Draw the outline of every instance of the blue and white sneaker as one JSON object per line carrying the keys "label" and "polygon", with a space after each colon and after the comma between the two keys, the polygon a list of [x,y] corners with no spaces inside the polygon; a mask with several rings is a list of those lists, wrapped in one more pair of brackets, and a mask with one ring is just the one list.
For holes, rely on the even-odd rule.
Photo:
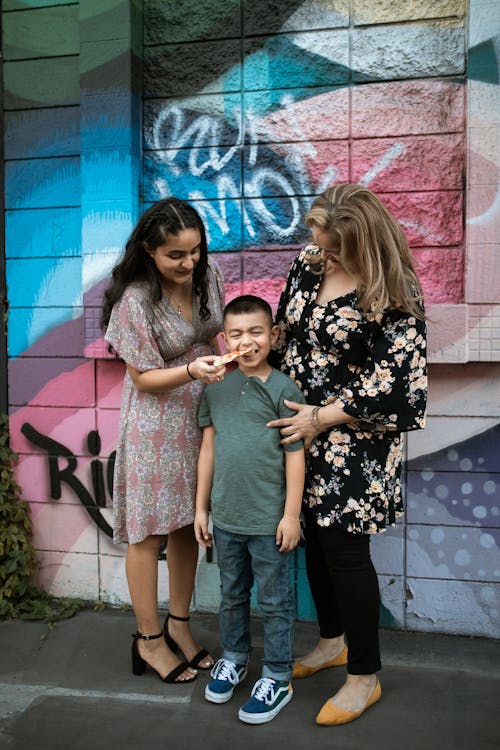
{"label": "blue and white sneaker", "polygon": [[258,724],[267,722],[272,720],[279,712],[293,697],[293,691],[291,683],[284,681],[279,681],[272,678],[261,678],[255,684],[250,698],[247,702],[239,711],[239,719],[244,722],[252,724]]}
{"label": "blue and white sneaker", "polygon": [[219,659],[212,669],[210,674],[213,679],[208,683],[205,689],[205,698],[209,701],[215,703],[224,703],[230,700],[233,694],[235,687],[244,680],[247,675],[247,670],[246,665],[238,665],[230,661],[223,659]]}

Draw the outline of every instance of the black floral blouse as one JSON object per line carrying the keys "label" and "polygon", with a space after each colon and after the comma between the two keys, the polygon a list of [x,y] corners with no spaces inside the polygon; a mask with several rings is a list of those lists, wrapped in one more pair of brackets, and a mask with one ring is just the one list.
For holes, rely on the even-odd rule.
{"label": "black floral blouse", "polygon": [[388,309],[379,314],[365,313],[359,308],[355,290],[324,304],[315,303],[322,277],[312,274],[302,251],[292,265],[277,311],[276,322],[281,330],[272,360],[299,385],[310,405],[334,405],[359,419],[354,423],[335,426],[319,434],[313,442],[309,451],[304,502],[304,512],[313,514],[321,527],[339,523],[347,532],[372,534],[383,531],[404,513],[400,481],[402,457],[402,432],[424,427],[427,387],[425,322],[395,309]]}

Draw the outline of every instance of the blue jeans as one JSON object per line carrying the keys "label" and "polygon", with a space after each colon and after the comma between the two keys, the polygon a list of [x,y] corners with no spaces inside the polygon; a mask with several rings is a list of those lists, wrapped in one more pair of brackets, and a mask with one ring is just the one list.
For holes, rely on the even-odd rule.
{"label": "blue jeans", "polygon": [[257,584],[257,602],[264,615],[264,652],[262,676],[290,682],[293,665],[292,645],[295,616],[295,602],[289,567],[290,563],[290,553],[279,553],[274,535],[241,535],[214,528],[214,533],[221,584],[221,601],[219,613],[220,632],[223,651],[223,658],[240,665],[247,664],[251,650],[250,619],[250,594],[254,579]]}

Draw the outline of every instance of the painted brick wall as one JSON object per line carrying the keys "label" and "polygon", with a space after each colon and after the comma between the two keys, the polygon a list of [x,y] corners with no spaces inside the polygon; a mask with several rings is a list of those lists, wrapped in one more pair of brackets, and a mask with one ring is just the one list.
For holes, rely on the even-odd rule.
{"label": "painted brick wall", "polygon": [[[291,259],[307,235],[301,220],[314,195],[333,181],[358,180],[376,190],[406,228],[424,286],[430,314],[431,375],[428,428],[408,436],[407,518],[372,545],[383,594],[382,622],[391,626],[499,636],[500,582],[499,535],[500,335],[499,154],[500,132],[499,60],[500,6],[490,0],[433,1],[343,0],[204,0],[169,3],[159,0],[82,0],[74,2],[4,0],[4,25],[6,247],[9,303],[9,383],[12,441],[20,456],[18,478],[32,506],[36,546],[41,557],[40,582],[51,591],[118,603],[128,600],[123,568],[123,547],[110,544],[110,481],[121,391],[122,365],[107,358],[97,324],[102,287],[140,210],[163,195],[175,194],[193,201],[206,221],[211,247],[224,269],[229,298],[247,290],[276,303]],[[203,610],[217,607],[217,566],[201,558],[195,604]],[[314,615],[301,552],[294,559],[300,618],[311,619]],[[162,601],[168,598],[168,582],[161,564]]]}

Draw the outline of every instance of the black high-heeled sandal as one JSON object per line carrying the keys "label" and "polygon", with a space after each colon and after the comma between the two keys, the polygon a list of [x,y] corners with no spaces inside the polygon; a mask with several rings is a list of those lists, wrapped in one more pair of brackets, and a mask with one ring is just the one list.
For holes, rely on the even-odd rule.
{"label": "black high-heeled sandal", "polygon": [[[179,650],[179,646],[175,640],[170,635],[168,631],[168,623],[169,619],[185,622],[189,621],[190,617],[180,617],[169,613],[165,620],[163,628],[163,635],[168,647],[175,653]],[[207,667],[200,666],[200,662],[208,656],[210,655],[208,649],[202,648],[188,663],[190,667],[204,671],[207,671],[212,669],[214,662],[209,666]]]}
{"label": "black high-heeled sandal", "polygon": [[181,680],[177,679],[183,672],[191,666],[186,661],[182,662],[164,677],[144,659],[139,654],[137,642],[140,639],[148,641],[157,639],[163,637],[163,631],[155,635],[144,635],[138,631],[131,635],[134,639],[132,646],[132,671],[134,675],[140,676],[145,672],[148,666],[154,671],[164,683],[180,684],[192,682],[196,678],[196,674],[192,677]]}

